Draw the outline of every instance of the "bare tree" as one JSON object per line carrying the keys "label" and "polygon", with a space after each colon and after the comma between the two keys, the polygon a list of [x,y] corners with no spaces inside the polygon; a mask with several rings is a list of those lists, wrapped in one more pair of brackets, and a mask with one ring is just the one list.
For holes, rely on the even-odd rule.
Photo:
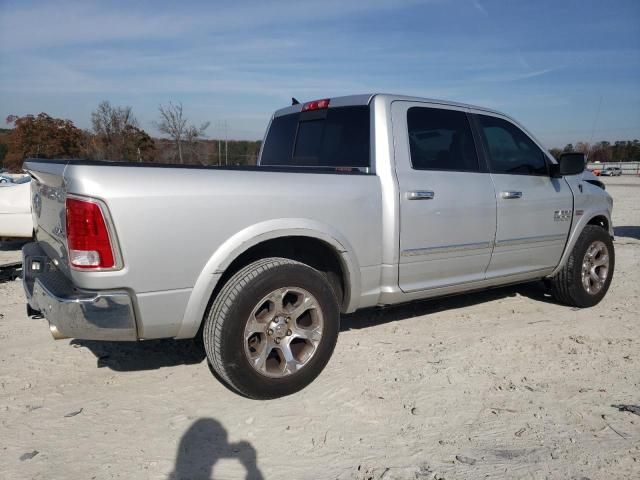
{"label": "bare tree", "polygon": [[588,157],[591,150],[591,147],[589,143],[580,141],[574,147],[576,152],[579,152],[584,154]]}
{"label": "bare tree", "polygon": [[93,129],[96,139],[95,145],[97,157],[102,159],[106,158],[122,160],[127,157],[127,146],[128,132],[132,129],[138,129],[138,123],[132,112],[132,107],[128,106],[122,107],[116,107],[111,105],[109,101],[102,101],[91,115]]}
{"label": "bare tree", "polygon": [[187,151],[192,163],[198,162],[202,164],[201,157],[206,156],[206,154],[201,147],[202,146],[200,140],[206,137],[205,132],[210,123],[209,122],[205,122],[199,127],[192,125],[187,127],[185,135],[185,143]]}
{"label": "bare tree", "polygon": [[192,125],[188,125],[188,119],[184,116],[182,103],[174,104],[170,102],[167,106],[159,105],[160,121],[155,123],[157,129],[171,138],[175,145],[180,163],[184,163],[183,146],[184,142],[192,160],[196,153],[197,141],[205,136],[205,130],[209,127],[209,122],[205,122],[199,127]]}

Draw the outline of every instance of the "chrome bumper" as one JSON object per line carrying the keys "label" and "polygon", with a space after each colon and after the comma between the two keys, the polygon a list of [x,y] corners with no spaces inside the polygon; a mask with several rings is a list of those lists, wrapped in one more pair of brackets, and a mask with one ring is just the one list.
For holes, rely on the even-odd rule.
{"label": "chrome bumper", "polygon": [[90,340],[129,341],[137,340],[135,316],[132,299],[126,290],[115,290],[95,291],[76,288],[63,273],[56,269],[37,243],[28,243],[23,248],[23,284],[29,306],[38,311],[48,320],[53,338],[74,338]]}

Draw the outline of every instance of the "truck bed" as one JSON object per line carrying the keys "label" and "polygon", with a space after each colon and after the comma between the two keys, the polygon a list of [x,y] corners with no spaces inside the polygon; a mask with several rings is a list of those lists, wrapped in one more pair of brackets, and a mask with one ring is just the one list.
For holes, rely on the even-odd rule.
{"label": "truck bed", "polygon": [[[359,279],[360,268],[379,265],[381,261],[381,190],[378,177],[365,172],[330,169],[256,166],[246,167],[175,165],[92,161],[49,160],[31,159],[24,165],[34,178],[33,184],[37,224],[36,239],[48,256],[56,262],[61,272],[79,288],[91,290],[122,289],[134,292],[140,320],[140,336],[144,338],[173,337],[179,335],[192,290],[219,273],[222,267],[218,262],[235,251],[280,235],[303,236],[309,231],[322,231],[344,250],[351,250],[357,260],[353,274]],[[65,234],[65,199],[70,195],[93,198],[102,202],[115,235],[114,240],[122,257],[122,268],[111,271],[77,271],[68,266]],[[144,319],[152,319],[152,327]]]}

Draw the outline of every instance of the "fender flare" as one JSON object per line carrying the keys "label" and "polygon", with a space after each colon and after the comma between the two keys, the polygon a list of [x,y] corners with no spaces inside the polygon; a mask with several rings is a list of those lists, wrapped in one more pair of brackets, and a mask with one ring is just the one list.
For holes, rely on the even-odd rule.
{"label": "fender flare", "polygon": [[213,253],[200,273],[190,295],[178,333],[175,338],[193,338],[199,329],[214,290],[223,274],[233,261],[253,247],[268,240],[293,236],[310,238],[323,241],[335,250],[339,255],[345,277],[346,284],[344,305],[350,306],[360,296],[361,284],[359,263],[353,247],[343,235],[331,226],[314,220],[293,218],[287,219],[270,220],[249,226],[237,232],[220,245]]}
{"label": "fender flare", "polygon": [[600,210],[586,212],[577,220],[573,226],[563,253],[559,262],[555,269],[548,276],[549,278],[555,276],[565,264],[567,260],[585,226],[589,224],[590,221],[597,217],[602,216],[606,218],[609,226],[608,232],[613,238],[613,228],[610,216],[610,212],[605,209]]}

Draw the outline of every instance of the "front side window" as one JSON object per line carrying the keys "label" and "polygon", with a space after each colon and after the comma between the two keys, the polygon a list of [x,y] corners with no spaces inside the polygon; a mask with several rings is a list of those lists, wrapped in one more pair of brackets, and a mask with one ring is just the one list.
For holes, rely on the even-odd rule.
{"label": "front side window", "polygon": [[479,170],[478,160],[471,130],[466,114],[460,111],[421,107],[410,107],[407,113],[407,120],[412,168],[419,170],[447,170],[452,171],[475,172]]}
{"label": "front side window", "polygon": [[487,149],[492,173],[509,174],[542,175],[548,175],[548,170],[544,154],[538,146],[521,130],[510,122],[495,117],[483,115],[477,115],[479,128]]}

